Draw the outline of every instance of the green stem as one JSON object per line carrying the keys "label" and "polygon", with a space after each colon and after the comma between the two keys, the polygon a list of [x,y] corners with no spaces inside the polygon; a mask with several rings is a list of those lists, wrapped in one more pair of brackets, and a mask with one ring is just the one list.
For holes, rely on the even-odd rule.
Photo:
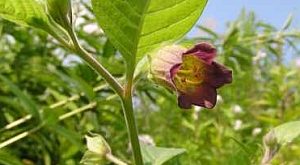
{"label": "green stem", "polygon": [[138,133],[135,120],[133,108],[132,99],[133,81],[134,69],[133,65],[128,64],[127,70],[127,74],[126,79],[127,81],[124,92],[124,96],[122,98],[123,107],[123,111],[126,123],[130,141],[134,158],[135,165],[143,165],[143,163],[141,151],[138,137]]}
{"label": "green stem", "polygon": [[68,48],[72,50],[76,53],[80,55],[90,66],[100,74],[122,99],[123,111],[130,140],[134,157],[134,161],[136,165],[143,165],[142,155],[141,152],[135,120],[133,109],[132,99],[133,81],[135,66],[135,62],[127,63],[127,67],[126,78],[127,81],[124,89],[119,83],[95,58],[84,49],[81,46],[78,42],[78,40],[73,28],[70,24],[67,30],[74,44],[70,46],[68,43],[63,40],[58,40]]}
{"label": "green stem", "polygon": [[106,154],[105,156],[107,160],[108,160],[116,164],[117,165],[126,165],[128,164],[124,162],[113,155],[111,154]]}
{"label": "green stem", "polygon": [[106,81],[120,97],[123,95],[123,88],[115,78],[103,67],[101,63],[99,63],[95,57],[89,53],[84,49],[81,46],[78,42],[78,40],[73,28],[71,26],[69,29],[68,27],[68,32],[73,42],[74,46],[73,51],[78,54],[82,58],[100,75],[106,80]]}
{"label": "green stem", "polygon": [[104,67],[97,61],[95,57],[94,57],[82,48],[79,46],[77,49],[77,53],[95,70],[96,70],[98,74],[102,76],[106,81],[120,97],[121,96],[123,95],[123,88],[119,83]]}

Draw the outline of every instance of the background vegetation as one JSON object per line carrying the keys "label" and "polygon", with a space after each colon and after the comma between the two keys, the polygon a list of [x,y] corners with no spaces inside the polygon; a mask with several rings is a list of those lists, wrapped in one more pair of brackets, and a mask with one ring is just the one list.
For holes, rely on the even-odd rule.
{"label": "background vegetation", "polygon": [[[185,111],[178,108],[175,96],[165,89],[158,87],[148,79],[146,74],[142,75],[135,93],[134,101],[139,131],[146,141],[152,138],[154,143],[158,146],[186,148],[187,152],[180,157],[172,160],[169,164],[258,164],[263,154],[262,137],[272,128],[288,121],[299,120],[300,116],[300,71],[298,43],[300,38],[300,31],[288,28],[292,19],[290,17],[280,30],[264,22],[257,20],[254,13],[243,11],[235,21],[228,23],[228,29],[222,34],[215,33],[208,28],[201,26],[196,27],[206,35],[184,38],[181,42],[188,45],[203,41],[209,41],[216,45],[219,53],[218,60],[234,70],[234,80],[232,84],[220,90],[216,108],[212,110],[203,109],[196,107],[192,110]],[[110,145],[114,154],[123,160],[130,162],[127,133],[119,99],[100,77],[78,58],[58,45],[54,40],[45,33],[34,29],[21,27],[1,19],[0,26],[0,140],[0,164],[69,164],[78,164],[86,148],[84,139],[84,135],[90,132],[98,133],[104,136]],[[122,79],[124,71],[124,65],[120,55],[96,26],[94,18],[87,4],[81,3],[77,8],[77,33],[82,43],[90,52],[94,52],[101,61],[113,75]],[[298,140],[281,149],[273,161],[274,164],[299,164],[300,149]],[[31,118],[37,113],[42,113],[42,119]]]}

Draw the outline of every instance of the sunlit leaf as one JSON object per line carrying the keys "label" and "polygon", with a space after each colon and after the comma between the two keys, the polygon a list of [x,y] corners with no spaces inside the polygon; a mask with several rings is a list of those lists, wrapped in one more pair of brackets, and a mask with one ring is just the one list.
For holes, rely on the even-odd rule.
{"label": "sunlit leaf", "polygon": [[43,27],[47,24],[48,20],[48,18],[42,5],[42,2],[37,0],[1,0],[0,3],[0,17],[16,23],[19,24],[26,26],[30,26],[39,27],[39,28]]}
{"label": "sunlit leaf", "polygon": [[113,44],[122,54],[127,60],[134,61],[136,57],[138,61],[148,52],[159,46],[164,42],[171,42],[180,38],[189,31],[196,22],[201,14],[206,4],[207,0],[167,0],[169,1],[161,0],[113,0],[92,0],[93,9],[99,23],[110,40]]}
{"label": "sunlit leaf", "polygon": [[266,163],[265,164],[272,160],[278,151],[280,147],[292,142],[294,139],[300,136],[300,121],[295,121],[291,122],[285,123],[276,127],[269,132],[264,138],[264,145],[265,151],[264,156],[262,160],[262,163]]}
{"label": "sunlit leaf", "polygon": [[292,121],[294,122],[289,122],[276,127],[277,128],[274,128],[275,135],[278,143],[282,145],[284,145],[291,142],[300,135],[300,121]]}
{"label": "sunlit leaf", "polygon": [[80,162],[80,164],[87,165],[104,165],[106,161],[104,158],[95,153],[90,151],[86,151],[83,156]]}
{"label": "sunlit leaf", "polygon": [[171,159],[184,153],[185,151],[185,149],[177,148],[165,148],[152,146],[148,146],[143,144],[141,144],[141,149],[144,162],[144,164],[149,165],[161,165]]}

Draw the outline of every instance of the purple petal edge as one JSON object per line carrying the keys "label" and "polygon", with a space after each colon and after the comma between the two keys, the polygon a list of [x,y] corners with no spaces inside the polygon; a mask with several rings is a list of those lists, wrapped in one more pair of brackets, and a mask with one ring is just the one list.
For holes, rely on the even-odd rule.
{"label": "purple petal edge", "polygon": [[204,61],[209,64],[210,64],[214,61],[213,60],[216,56],[216,54],[217,52],[215,47],[212,47],[214,46],[208,43],[204,42],[202,43],[200,43],[196,45],[191,49],[190,49],[184,53],[183,54],[183,55],[192,54],[196,55],[197,56]]}

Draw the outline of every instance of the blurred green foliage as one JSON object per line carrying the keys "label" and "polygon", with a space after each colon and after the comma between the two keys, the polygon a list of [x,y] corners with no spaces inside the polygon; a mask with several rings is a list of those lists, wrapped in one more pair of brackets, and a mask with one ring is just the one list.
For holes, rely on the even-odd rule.
{"label": "blurred green foliage", "polygon": [[[215,109],[207,110],[196,107],[192,110],[182,110],[177,107],[176,96],[165,89],[158,87],[147,79],[147,75],[143,75],[136,87],[134,102],[140,135],[150,135],[157,146],[185,148],[187,152],[182,156],[173,160],[169,164],[197,165],[206,164],[225,164],[236,165],[258,164],[263,154],[262,137],[273,127],[288,121],[299,120],[300,116],[300,66],[296,66],[295,61],[299,56],[298,44],[300,37],[300,31],[289,28],[290,20],[285,23],[281,29],[277,29],[271,25],[257,20],[254,13],[242,11],[240,16],[235,21],[228,23],[228,29],[220,35],[206,27],[198,26],[201,35],[182,40],[183,44],[191,45],[203,41],[209,41],[216,45],[219,53],[218,60],[234,70],[234,80],[232,84],[220,90],[218,103]],[[43,164],[47,165],[56,164],[65,164],[69,165],[78,164],[85,150],[84,135],[91,131],[103,135],[110,145],[113,153],[121,159],[130,162],[130,150],[128,146],[128,138],[119,100],[114,93],[97,74],[72,54],[61,47],[50,37],[46,33],[28,28],[21,27],[0,19],[0,142],[29,133],[10,145],[0,149],[0,164],[14,165],[19,164]],[[122,79],[124,72],[124,64],[120,55],[113,47],[100,30],[95,30],[94,18],[88,5],[82,3],[77,8],[77,23],[76,30],[84,46],[91,52],[97,54],[97,58],[117,77]],[[299,140],[282,149],[272,162],[275,164],[299,164],[300,149]],[[6,126],[29,114],[31,119],[12,128]],[[61,118],[68,113],[70,117]],[[96,91],[92,88],[100,86]]]}

